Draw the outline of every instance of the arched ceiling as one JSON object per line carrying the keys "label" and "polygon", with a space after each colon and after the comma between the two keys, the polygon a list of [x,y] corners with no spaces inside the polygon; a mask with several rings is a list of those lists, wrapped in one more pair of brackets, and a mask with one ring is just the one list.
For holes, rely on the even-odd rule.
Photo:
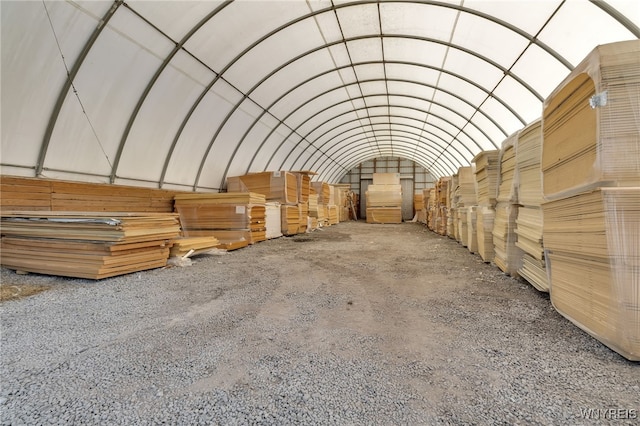
{"label": "arched ceiling", "polygon": [[336,183],[354,166],[373,157],[397,156],[413,160],[437,177],[452,175],[480,151],[499,147],[505,138],[540,117],[544,99],[596,45],[640,38],[640,7],[637,0],[605,1],[586,0],[438,1],[425,0],[147,1],[1,1],[2,45],[2,173],[210,191],[224,188],[226,177],[264,170],[314,170],[318,179]]}

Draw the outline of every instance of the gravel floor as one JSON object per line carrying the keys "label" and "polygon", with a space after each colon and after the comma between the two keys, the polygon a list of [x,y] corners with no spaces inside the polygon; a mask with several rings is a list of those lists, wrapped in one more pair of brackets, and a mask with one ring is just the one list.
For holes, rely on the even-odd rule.
{"label": "gravel floor", "polygon": [[51,288],[33,296],[0,304],[1,323],[0,418],[2,424],[194,425],[297,424],[401,425],[464,424],[639,424],[640,406],[640,364],[629,362],[570,323],[553,309],[548,297],[527,284],[506,276],[454,241],[429,232],[421,224],[381,225],[347,222],[308,234],[272,240],[220,256],[202,256],[191,267],[159,269],[95,282],[38,275],[19,275],[2,268],[2,285],[43,285]]}

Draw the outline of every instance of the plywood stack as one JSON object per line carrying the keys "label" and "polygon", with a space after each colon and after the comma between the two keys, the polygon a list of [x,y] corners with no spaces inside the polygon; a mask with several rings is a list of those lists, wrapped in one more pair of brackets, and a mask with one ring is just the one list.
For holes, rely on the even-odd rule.
{"label": "plywood stack", "polygon": [[294,205],[298,203],[298,177],[291,172],[283,171],[252,173],[246,175],[230,177],[227,178],[227,192],[251,192],[265,195],[266,201],[276,201],[282,204],[287,204]]}
{"label": "plywood stack", "polygon": [[0,179],[0,206],[2,211],[28,210],[93,212],[97,211],[108,212],[163,212],[168,213],[173,212],[173,196],[181,191],[175,191],[119,185],[66,181],[41,178],[32,178],[2,175]]}
{"label": "plywood stack", "polygon": [[101,279],[165,266],[169,255],[170,241],[180,235],[180,226],[177,215],[172,213],[126,213],[29,211],[17,212],[2,212],[1,262],[4,267],[21,271],[91,279]]}
{"label": "plywood stack", "polygon": [[468,250],[472,253],[478,253],[478,244],[477,221],[477,212],[478,206],[471,206],[466,208],[467,210],[467,228],[468,232],[467,237],[467,246]]}
{"label": "plywood stack", "polygon": [[436,221],[437,217],[436,213],[437,203],[436,189],[434,188],[425,189],[426,193],[426,208],[427,226],[429,230],[435,231],[436,227]]}
{"label": "plywood stack", "polygon": [[458,178],[457,186],[453,189],[453,203],[457,209],[458,235],[457,239],[464,247],[468,247],[469,242],[468,215],[469,207],[477,205],[477,200],[476,196],[474,171],[471,165],[466,167],[460,167],[457,174]]}
{"label": "plywood stack", "polygon": [[265,205],[265,235],[266,239],[272,239],[277,238],[282,236],[281,204],[278,202],[266,202]]}
{"label": "plywood stack", "polygon": [[350,184],[334,184],[330,186],[334,188],[333,203],[338,209],[338,222],[348,221],[350,216],[349,209],[350,209],[349,202]]}
{"label": "plywood stack", "polygon": [[317,194],[317,210],[318,226],[321,227],[328,226],[329,224],[328,211],[326,207],[331,201],[331,189],[329,184],[325,182],[321,181],[312,181],[311,184],[311,190]]}
{"label": "plywood stack", "polygon": [[449,211],[449,215],[447,225],[447,235],[452,238],[458,241],[460,240],[460,235],[458,227],[458,211],[457,202],[455,192],[459,182],[459,178],[457,174],[452,176],[451,181],[449,185],[448,192],[447,204]]}
{"label": "plywood stack", "polygon": [[518,192],[517,188],[518,178],[516,167],[516,153],[519,133],[515,133],[504,141],[501,148],[499,158],[499,181],[494,224],[493,228],[494,262],[502,271],[511,276],[518,277],[518,269],[522,266],[523,256],[522,250],[516,246],[517,235],[516,230],[516,222],[518,211]]}
{"label": "plywood stack", "polygon": [[426,223],[426,210],[424,204],[425,204],[424,199],[424,194],[425,193],[422,192],[414,194],[413,202],[414,210],[415,214],[414,215],[415,219],[414,220],[421,223]]}
{"label": "plywood stack", "polygon": [[309,202],[303,203],[298,203],[298,208],[299,222],[298,233],[306,233],[308,225],[309,209]]}
{"label": "plywood stack", "polygon": [[194,256],[211,251],[211,250],[219,247],[220,243],[213,235],[208,237],[179,237],[171,240],[170,243],[171,246],[170,251],[170,257],[187,257]]}
{"label": "plywood stack", "polygon": [[475,167],[475,183],[478,206],[476,210],[477,220],[477,231],[478,253],[486,263],[494,261],[493,231],[495,212],[494,208],[496,203],[499,173],[499,150],[493,150],[489,151],[483,151],[476,155],[473,160]]}
{"label": "plywood stack", "polygon": [[336,205],[329,205],[328,207],[327,205],[328,213],[328,221],[329,225],[334,225],[339,223],[339,207]]}
{"label": "plywood stack", "polygon": [[298,205],[291,205],[281,204],[281,231],[283,235],[290,236],[295,235],[299,233],[300,225],[300,213]]}
{"label": "plywood stack", "polygon": [[441,235],[447,235],[448,208],[447,207],[448,201],[449,185],[452,177],[441,177],[436,184],[436,205],[435,207],[436,211],[435,226],[434,231]]}
{"label": "plywood stack", "polygon": [[640,129],[637,118],[640,113],[640,40],[597,46],[572,72],[545,101],[543,112],[542,178],[545,201],[542,206],[544,214],[543,235],[552,304],[561,314],[614,350],[630,360],[640,360],[640,255],[639,250],[640,230]]}
{"label": "plywood stack", "polygon": [[402,194],[399,173],[373,173],[373,184],[368,186],[366,193],[366,219],[367,223],[402,223]]}
{"label": "plywood stack", "polygon": [[298,202],[302,203],[307,202],[310,193],[311,185],[311,177],[318,174],[312,171],[291,171],[291,173],[295,175],[297,180],[298,198]]}
{"label": "plywood stack", "polygon": [[518,201],[519,205],[516,222],[516,231],[517,237],[516,246],[523,251],[523,260],[522,265],[518,270],[519,275],[540,291],[549,292],[549,286],[544,257],[543,238],[543,218],[541,205],[543,201],[542,186],[542,176],[540,167],[542,143],[542,137],[541,120],[537,120],[526,127],[518,134],[518,140],[516,152],[516,165],[518,177]]}
{"label": "plywood stack", "polygon": [[189,236],[214,236],[223,243],[244,240],[251,244],[266,240],[266,218],[265,195],[251,192],[230,192],[228,193],[201,193],[179,194],[175,196],[175,209],[179,213],[184,235]]}

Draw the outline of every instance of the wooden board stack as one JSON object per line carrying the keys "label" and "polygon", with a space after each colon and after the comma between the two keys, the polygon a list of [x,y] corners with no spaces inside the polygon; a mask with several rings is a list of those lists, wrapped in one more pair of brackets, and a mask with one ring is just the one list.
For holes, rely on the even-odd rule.
{"label": "wooden board stack", "polygon": [[66,181],[41,178],[33,178],[2,175],[0,179],[0,207],[2,211],[71,211],[132,212],[136,213],[145,212],[169,213],[173,212],[173,196],[181,191],[175,191],[119,185]]}
{"label": "wooden board stack", "polygon": [[328,224],[330,225],[334,225],[339,223],[339,209],[337,205],[329,205],[328,207],[327,205],[328,213]]}
{"label": "wooden board stack", "polygon": [[2,212],[1,264],[7,268],[29,272],[92,279],[101,279],[165,266],[169,255],[169,241],[180,235],[180,226],[177,215],[172,213],[124,213],[28,211],[24,212]]}
{"label": "wooden board stack", "polygon": [[472,166],[458,168],[458,180],[457,185],[453,191],[453,204],[457,211],[456,217],[458,224],[458,240],[464,247],[468,247],[469,242],[468,215],[469,207],[477,205],[477,200],[476,196],[474,171]]}
{"label": "wooden board stack", "polygon": [[518,178],[516,167],[516,152],[518,144],[518,132],[509,137],[503,142],[499,157],[499,175],[497,201],[495,209],[495,217],[493,229],[494,262],[502,271],[511,276],[518,277],[518,270],[522,264],[523,252],[516,244],[517,237],[516,228],[516,221],[519,207],[518,202],[518,192],[517,188]]}
{"label": "wooden board stack", "polygon": [[246,175],[230,177],[227,178],[227,192],[252,192],[265,195],[266,201],[276,201],[282,204],[289,204],[294,205],[298,203],[298,177],[291,172],[283,171],[252,173]]}
{"label": "wooden board stack", "polygon": [[446,232],[448,237],[455,239],[459,241],[460,236],[458,230],[458,215],[456,202],[455,195],[455,191],[458,186],[458,180],[459,182],[458,174],[454,174],[451,178],[448,186],[447,195],[447,211],[448,215],[447,220],[447,230]]}
{"label": "wooden board stack", "polygon": [[250,192],[231,192],[227,193],[199,193],[177,194],[175,198],[175,209],[179,213],[184,235],[189,236],[214,236],[223,243],[234,241],[246,240],[250,244],[266,240],[266,232],[265,223],[266,219],[265,196],[261,194]]}
{"label": "wooden board stack", "polygon": [[475,183],[478,206],[476,210],[477,219],[476,226],[478,249],[478,253],[486,263],[494,260],[493,230],[495,214],[494,208],[497,200],[497,187],[499,175],[499,150],[492,150],[490,151],[482,151],[474,157],[473,162],[475,166]]}
{"label": "wooden board stack", "polygon": [[284,235],[289,236],[295,235],[299,233],[300,225],[300,215],[299,206],[295,205],[291,205],[281,204],[281,231]]}
{"label": "wooden board stack", "polygon": [[477,221],[477,212],[478,206],[470,206],[466,208],[467,210],[467,228],[468,232],[467,239],[467,246],[468,250],[472,253],[478,253],[478,244]]}
{"label": "wooden board stack", "polygon": [[640,40],[598,46],[584,59],[545,101],[543,111],[542,173],[543,189],[543,237],[552,304],[561,314],[617,352],[632,360],[640,360],[640,259],[638,247],[640,236],[640,131],[637,118],[640,111]]}
{"label": "wooden board stack", "polygon": [[518,133],[518,140],[516,152],[516,165],[518,177],[518,201],[519,205],[516,221],[516,231],[517,237],[516,246],[523,251],[523,260],[522,265],[518,270],[519,275],[540,291],[549,292],[549,286],[544,257],[543,238],[543,219],[541,205],[543,201],[542,186],[542,178],[540,166],[542,142],[541,120],[537,120],[526,127]]}
{"label": "wooden board stack", "polygon": [[298,203],[298,220],[299,224],[298,229],[298,233],[306,233],[308,225],[309,209],[309,202],[304,203]]}
{"label": "wooden board stack", "polygon": [[639,161],[640,156],[639,129],[637,118],[640,100],[640,39],[598,46],[591,52],[545,101],[543,112],[543,145],[542,154],[543,188],[545,199],[550,200],[566,197],[588,189],[604,186],[640,186]]}
{"label": "wooden board stack", "polygon": [[402,194],[399,173],[373,173],[373,184],[369,185],[366,192],[366,219],[367,223],[402,223]]}
{"label": "wooden board stack", "polygon": [[640,258],[638,243],[640,236],[640,187],[630,187],[602,188],[544,204],[544,241],[551,280],[551,299],[554,306],[559,312],[583,329],[628,359],[640,361]]}
{"label": "wooden board stack", "polygon": [[212,250],[220,245],[220,243],[213,235],[208,237],[179,237],[171,240],[170,257],[174,257],[195,256]]}

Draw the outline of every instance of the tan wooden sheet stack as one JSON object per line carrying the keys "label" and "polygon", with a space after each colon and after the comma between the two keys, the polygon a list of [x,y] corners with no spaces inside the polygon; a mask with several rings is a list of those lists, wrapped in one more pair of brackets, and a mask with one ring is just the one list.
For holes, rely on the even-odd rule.
{"label": "tan wooden sheet stack", "polygon": [[516,223],[516,229],[517,237],[516,246],[524,251],[522,265],[518,270],[519,275],[540,291],[549,292],[549,285],[544,256],[543,237],[543,217],[541,205],[543,201],[542,186],[542,176],[540,166],[542,143],[542,137],[541,120],[536,120],[518,133],[518,140],[516,152],[516,165],[518,176],[518,199],[519,205]]}
{"label": "tan wooden sheet stack", "polygon": [[290,172],[284,171],[275,171],[271,172],[267,172],[251,173],[246,175],[230,177],[227,178],[227,192],[252,192],[265,195],[266,201],[276,201],[285,204],[289,204],[293,205],[298,203],[298,180],[297,176]]}
{"label": "tan wooden sheet stack", "polygon": [[458,227],[458,214],[455,193],[459,180],[458,174],[454,174],[451,178],[451,180],[449,183],[447,191],[447,208],[448,212],[447,223],[447,236],[456,240],[459,241],[460,237]]}
{"label": "tan wooden sheet stack", "polygon": [[542,127],[543,131],[542,160],[544,204],[543,236],[552,303],[561,314],[617,352],[631,360],[640,360],[640,223],[640,78],[640,39],[596,47],[544,102]]}
{"label": "tan wooden sheet stack", "polygon": [[281,231],[284,235],[289,236],[298,234],[300,229],[300,209],[298,205],[291,205],[281,204]]}
{"label": "tan wooden sheet stack", "polygon": [[306,233],[308,225],[309,209],[309,202],[304,203],[298,203],[298,218],[299,224],[298,229],[298,233]]}
{"label": "tan wooden sheet stack", "polygon": [[400,182],[400,177],[398,173],[373,173],[373,184],[369,185],[366,192],[366,219],[367,223],[378,223],[382,224],[389,223],[402,223],[402,194]]}
{"label": "tan wooden sheet stack", "polygon": [[493,231],[495,212],[494,208],[496,203],[499,172],[499,150],[493,150],[489,151],[482,151],[474,157],[473,162],[475,165],[475,182],[478,205],[476,210],[478,253],[485,262],[492,262],[494,258]]}
{"label": "tan wooden sheet stack", "polygon": [[2,175],[0,179],[0,207],[2,211],[34,211],[38,210],[49,211],[68,211],[93,212],[97,211],[116,212],[173,212],[173,198],[178,191],[105,184],[67,181]]}
{"label": "tan wooden sheet stack", "polygon": [[522,264],[523,258],[523,252],[516,244],[517,235],[516,230],[516,221],[519,207],[518,202],[518,176],[516,166],[516,152],[518,145],[518,133],[515,133],[504,141],[501,148],[499,158],[499,175],[497,200],[493,230],[494,257],[493,261],[502,271],[511,276],[515,277],[519,276],[518,271]]}
{"label": "tan wooden sheet stack", "polygon": [[2,212],[1,262],[4,267],[21,271],[91,279],[100,279],[165,266],[169,255],[169,241],[180,235],[180,225],[176,213],[126,213],[28,211],[22,212]]}
{"label": "tan wooden sheet stack", "polygon": [[458,224],[458,238],[456,238],[464,247],[468,247],[469,241],[469,228],[468,230],[469,207],[477,205],[477,200],[475,188],[475,180],[473,166],[460,167],[457,174],[458,178],[457,186],[453,189],[453,203],[457,212],[456,216]]}
{"label": "tan wooden sheet stack", "polygon": [[189,257],[198,255],[219,247],[221,243],[214,236],[209,236],[207,237],[179,237],[171,240],[170,257]]}
{"label": "tan wooden sheet stack", "polygon": [[265,195],[251,192],[230,192],[228,193],[201,193],[179,194],[175,196],[175,209],[179,213],[184,235],[189,236],[214,236],[222,243],[246,240],[250,244],[266,240],[266,231],[265,224],[266,218]]}

